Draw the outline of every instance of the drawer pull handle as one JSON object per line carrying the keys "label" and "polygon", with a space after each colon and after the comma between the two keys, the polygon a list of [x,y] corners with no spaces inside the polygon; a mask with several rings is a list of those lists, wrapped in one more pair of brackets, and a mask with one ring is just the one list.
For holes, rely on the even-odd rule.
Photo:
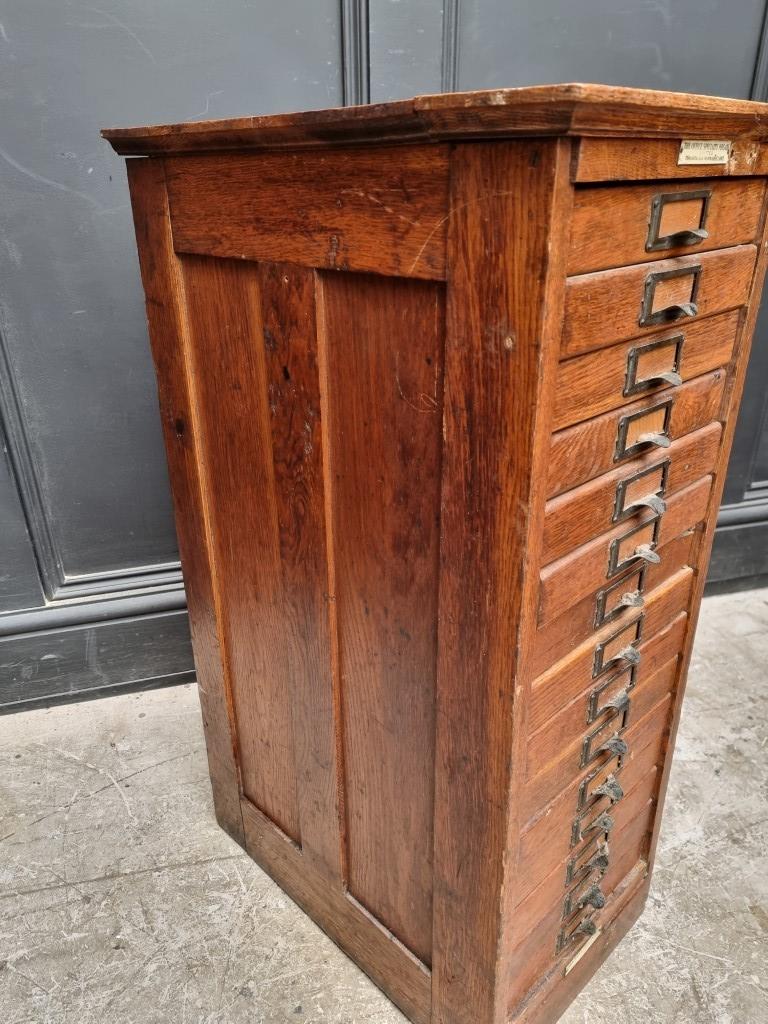
{"label": "drawer pull handle", "polygon": [[641,653],[633,646],[628,646],[620,651],[616,656],[615,661],[624,660],[630,665],[634,666],[638,665],[641,659]]}
{"label": "drawer pull handle", "polygon": [[586,919],[581,922],[572,934],[574,937],[580,934],[584,934],[588,936],[592,936],[596,934],[597,930],[597,925],[590,919]]}
{"label": "drawer pull handle", "polygon": [[662,448],[668,448],[671,443],[670,439],[665,433],[657,432],[650,432],[639,435],[635,444],[650,444]]}
{"label": "drawer pull handle", "polygon": [[605,703],[601,708],[601,712],[611,709],[619,711],[620,709],[622,711],[626,709],[630,702],[630,697],[628,692],[626,689],[622,689],[612,698]]}
{"label": "drawer pull handle", "polygon": [[685,303],[673,304],[660,310],[655,314],[657,318],[656,322],[676,322],[683,319],[694,317],[698,314],[699,310],[698,304],[694,302],[687,302]]}
{"label": "drawer pull handle", "polygon": [[587,906],[590,906],[597,910],[601,909],[605,906],[606,900],[605,895],[598,884],[594,882],[578,901],[578,909],[582,909]]}
{"label": "drawer pull handle", "polygon": [[643,385],[650,386],[657,383],[665,383],[671,386],[676,387],[681,385],[683,381],[682,375],[674,371],[667,371],[654,374],[650,377],[646,378],[641,382]]}
{"label": "drawer pull handle", "polygon": [[593,856],[586,864],[587,874],[594,870],[598,870],[604,872],[609,866],[609,849],[607,843],[603,843],[601,850]]}
{"label": "drawer pull handle", "polygon": [[625,511],[630,513],[645,507],[649,508],[657,515],[663,514],[666,510],[666,502],[657,494],[651,493],[632,502],[626,507]]}
{"label": "drawer pull handle", "polygon": [[623,594],[618,602],[619,607],[640,608],[644,606],[644,598],[639,590],[635,590]]}
{"label": "drawer pull handle", "polygon": [[609,797],[613,804],[622,799],[624,795],[623,789],[617,779],[611,773],[603,784],[594,790],[594,795],[601,797],[605,796]]}
{"label": "drawer pull handle", "polygon": [[659,564],[661,559],[657,552],[653,550],[651,546],[647,544],[642,544],[634,549],[633,557],[639,558],[651,564]]}
{"label": "drawer pull handle", "polygon": [[610,833],[614,827],[615,821],[607,812],[603,812],[585,829],[581,832],[583,836],[592,831],[596,831],[604,833]]}
{"label": "drawer pull handle", "polygon": [[682,230],[669,235],[664,239],[666,248],[695,245],[705,241],[709,236],[709,232],[705,229],[696,229]]}
{"label": "drawer pull handle", "polygon": [[628,746],[626,742],[618,736],[614,736],[599,747],[595,756],[598,756],[603,753],[609,752],[614,755],[619,756],[623,756],[627,754],[628,750]]}

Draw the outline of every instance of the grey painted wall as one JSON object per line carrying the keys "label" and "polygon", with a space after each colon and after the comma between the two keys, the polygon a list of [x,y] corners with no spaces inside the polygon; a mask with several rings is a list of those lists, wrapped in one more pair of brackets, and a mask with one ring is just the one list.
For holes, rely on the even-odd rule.
{"label": "grey painted wall", "polygon": [[[766,0],[626,0],[510,2],[506,0],[368,0],[223,0],[205,5],[192,0],[96,0],[95,6],[70,0],[0,0],[0,408],[4,441],[0,480],[0,705],[129,684],[188,678],[192,665],[123,162],[98,137],[102,126],[199,119],[391,99],[448,88],[473,88],[580,80],[744,96],[764,92],[764,50],[760,50]],[[765,410],[766,346],[758,345],[727,501],[762,530],[768,517],[768,432],[761,427]],[[718,573],[736,575],[732,553],[723,552]],[[739,545],[743,523],[735,523],[728,543]]]}
{"label": "grey painted wall", "polygon": [[[0,5],[0,403],[5,444],[0,473],[0,702],[181,675],[186,678],[192,667],[181,582],[123,161],[99,137],[100,127],[341,104],[341,13],[335,0],[273,4],[270,0],[219,0],[214,5],[175,0],[95,0],[91,3],[11,0]],[[132,660],[125,637],[133,637],[136,657]]]}

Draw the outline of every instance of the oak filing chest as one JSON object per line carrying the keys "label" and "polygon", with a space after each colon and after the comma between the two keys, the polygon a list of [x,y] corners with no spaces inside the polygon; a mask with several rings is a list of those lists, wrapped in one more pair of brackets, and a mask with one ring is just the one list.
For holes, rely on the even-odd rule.
{"label": "oak filing chest", "polygon": [[555,1019],[640,914],[646,898],[691,644],[765,267],[768,106],[703,97],[572,85],[429,97],[365,108],[105,132],[128,166],[217,813],[220,823],[418,1024],[541,1024]]}

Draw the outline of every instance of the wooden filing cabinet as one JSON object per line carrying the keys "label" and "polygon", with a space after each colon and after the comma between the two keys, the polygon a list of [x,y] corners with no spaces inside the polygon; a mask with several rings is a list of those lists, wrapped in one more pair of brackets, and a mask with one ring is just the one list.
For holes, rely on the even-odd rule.
{"label": "wooden filing cabinet", "polygon": [[648,889],[688,661],[765,266],[768,107],[754,103],[577,85],[427,97],[365,108],[105,132],[128,167],[217,814],[222,825],[418,1024],[538,1024],[555,1019],[641,913]]}

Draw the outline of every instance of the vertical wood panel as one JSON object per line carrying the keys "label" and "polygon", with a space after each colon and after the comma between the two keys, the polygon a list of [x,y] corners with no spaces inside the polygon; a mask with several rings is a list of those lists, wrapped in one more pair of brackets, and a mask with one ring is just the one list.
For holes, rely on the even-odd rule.
{"label": "vertical wood panel", "polygon": [[243,793],[298,843],[300,835],[286,631],[282,613],[281,542],[276,499],[265,349],[258,276],[255,266],[205,258],[184,257],[183,262],[193,353],[193,386],[201,414],[202,443],[211,496],[216,495],[211,520],[221,595],[221,607],[238,730]]}
{"label": "vertical wood panel", "polygon": [[504,923],[500,916],[508,857],[510,771],[516,743],[521,744],[523,723],[518,707],[521,680],[516,677],[523,627],[533,630],[532,601],[545,494],[536,477],[546,456],[546,424],[539,421],[547,412],[556,364],[555,333],[562,304],[562,260],[551,238],[567,215],[562,198],[568,195],[568,142],[544,141],[457,146],[453,157],[447,305],[439,646],[437,706],[433,1024],[468,1024],[506,1021],[505,992],[497,990]]}
{"label": "vertical wood panel", "polygon": [[349,891],[427,964],[431,961],[433,772],[443,325],[443,290],[441,286],[355,275],[322,275],[328,371],[328,398],[340,673],[342,694]]}
{"label": "vertical wood panel", "polygon": [[340,838],[336,786],[333,696],[330,672],[319,387],[312,271],[278,264],[250,264],[189,256],[183,260],[195,349],[195,386],[205,424],[204,445],[212,491],[217,495],[213,532],[222,584],[222,610],[231,667],[244,793],[330,874],[340,879]]}
{"label": "vertical wood panel", "polygon": [[198,416],[190,390],[187,359],[189,346],[182,280],[178,260],[173,250],[163,163],[159,160],[135,160],[128,163],[128,175],[153,356],[157,375],[160,410],[176,516],[176,527],[182,560],[198,682],[216,813],[220,824],[242,845],[244,839],[235,744],[232,728],[229,673],[218,620],[218,597],[209,542],[209,509],[201,476]]}
{"label": "vertical wood panel", "polygon": [[337,882],[341,882],[341,832],[337,781],[336,712],[331,671],[328,565],[326,545],[320,388],[315,303],[315,274],[297,267],[265,263],[258,266],[275,491],[283,591],[281,612],[289,677],[285,697],[290,704],[294,739],[302,851]]}

